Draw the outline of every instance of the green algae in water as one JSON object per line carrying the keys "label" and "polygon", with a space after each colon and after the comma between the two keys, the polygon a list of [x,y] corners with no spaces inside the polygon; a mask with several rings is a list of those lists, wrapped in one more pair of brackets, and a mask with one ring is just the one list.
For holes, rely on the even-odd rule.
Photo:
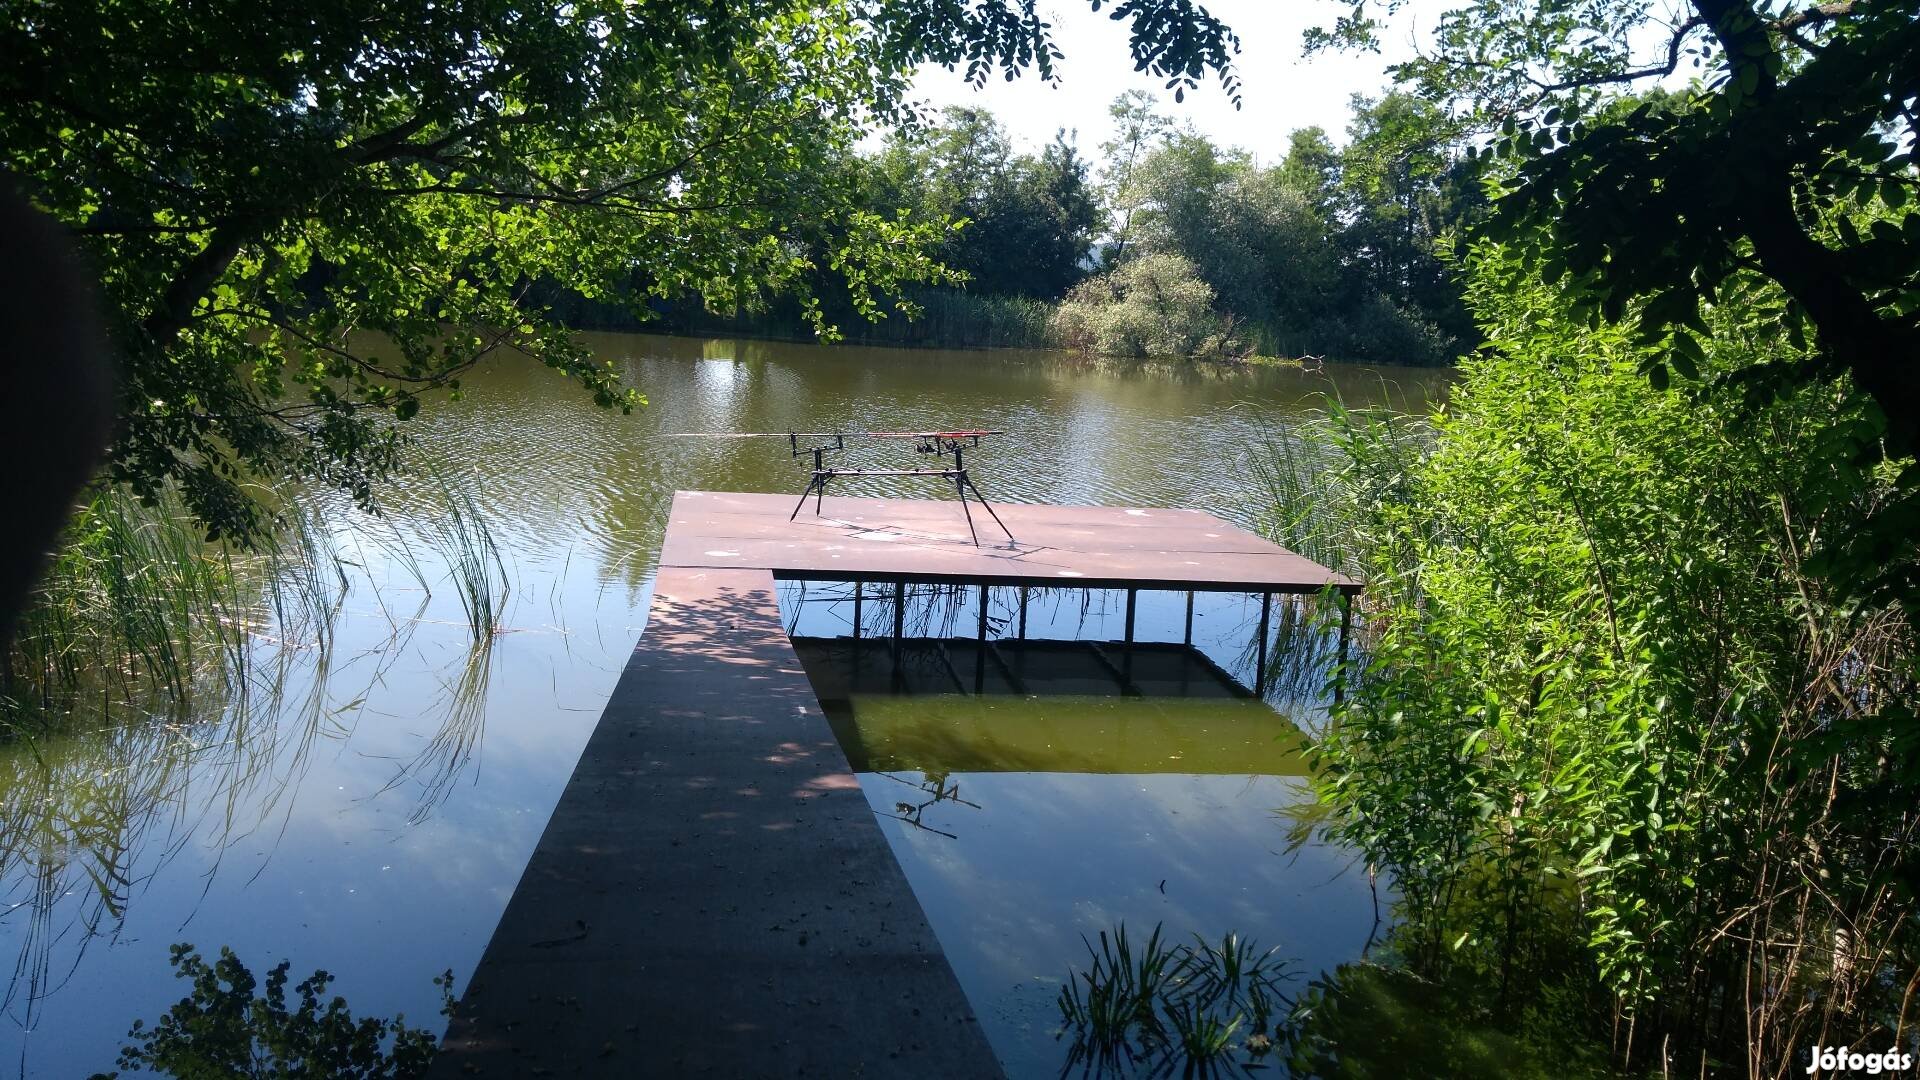
{"label": "green algae in water", "polygon": [[1057,772],[1091,774],[1144,774],[1305,776],[1301,733],[1263,703],[1249,699],[1199,699],[1074,696],[1033,697],[950,695],[916,697],[858,696],[829,714],[857,772]]}

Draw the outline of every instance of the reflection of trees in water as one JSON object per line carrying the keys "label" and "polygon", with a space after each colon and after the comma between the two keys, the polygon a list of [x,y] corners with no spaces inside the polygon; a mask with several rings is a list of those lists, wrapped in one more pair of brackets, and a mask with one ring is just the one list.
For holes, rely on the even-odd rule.
{"label": "reflection of trees in water", "polygon": [[[334,976],[320,970],[289,988],[290,962],[282,961],[258,979],[228,947],[210,964],[189,944],[174,944],[170,957],[176,976],[189,982],[191,992],[150,1024],[135,1021],[117,1061],[119,1068],[179,1077],[242,1076],[347,1076],[399,1080],[426,1075],[438,1046],[434,1029],[407,1027],[403,1016],[355,1018],[342,998],[326,994]],[[442,1015],[451,1015],[454,1006],[452,970],[431,979],[442,995]]]}
{"label": "reflection of trees in water", "polygon": [[961,797],[959,783],[945,773],[922,774],[918,781],[895,773],[883,772],[877,774],[916,790],[916,795],[910,799],[895,800],[892,816],[913,827],[951,839],[958,839],[957,835],[925,824],[922,817],[928,808],[942,803],[965,806],[977,810],[983,809],[980,805]]}

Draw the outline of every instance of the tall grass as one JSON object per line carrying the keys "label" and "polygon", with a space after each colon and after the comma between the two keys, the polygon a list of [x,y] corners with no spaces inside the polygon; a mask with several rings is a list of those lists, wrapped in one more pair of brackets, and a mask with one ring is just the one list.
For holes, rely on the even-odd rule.
{"label": "tall grass", "polygon": [[433,469],[430,474],[431,491],[438,503],[438,516],[433,533],[434,541],[448,565],[450,577],[476,643],[484,646],[501,628],[501,622],[511,591],[510,579],[498,547],[481,511],[468,487],[450,481],[446,473]]}
{"label": "tall grass", "polygon": [[327,535],[310,516],[290,516],[273,547],[249,553],[206,542],[171,499],[147,507],[119,489],[101,489],[79,509],[5,656],[9,674],[0,701],[0,910],[20,913],[19,953],[0,1005],[32,1022],[42,997],[61,982],[55,951],[84,949],[92,937],[114,933],[137,889],[182,849],[186,838],[210,823],[216,860],[283,805],[286,738],[311,741],[325,711],[318,693],[288,702],[290,684],[321,689],[344,580]]}
{"label": "tall grass", "polygon": [[[192,840],[201,840],[218,864],[243,836],[282,829],[314,747],[343,733],[331,702],[356,695],[341,691],[335,629],[350,588],[369,584],[395,635],[370,650],[377,658],[365,686],[379,685],[425,614],[387,611],[376,579],[335,551],[336,515],[327,504],[259,495],[280,526],[265,547],[246,551],[207,541],[174,498],[145,505],[120,488],[101,487],[77,511],[0,664],[0,908],[21,924],[12,976],[0,990],[0,1005],[31,1025],[42,1001],[92,939],[117,934],[133,896]],[[471,491],[430,473],[420,503],[372,534],[401,574],[425,585],[442,558],[474,630],[475,649],[446,687],[447,710],[440,730],[400,774],[421,789],[412,820],[429,814],[477,754],[483,726],[489,651],[507,597],[505,566]],[[407,536],[425,533],[431,553],[408,546]]]}
{"label": "tall grass", "polygon": [[1251,450],[1249,464],[1261,527],[1276,543],[1352,577],[1362,577],[1378,545],[1389,542],[1382,517],[1415,503],[1414,479],[1419,464],[1434,440],[1430,421],[1385,407],[1350,409],[1336,399],[1329,399],[1324,409],[1282,430],[1271,432]]}
{"label": "tall grass", "polygon": [[136,697],[139,686],[156,685],[174,700],[188,700],[199,683],[210,678],[229,684],[245,671],[252,635],[273,632],[283,643],[308,644],[323,640],[346,583],[326,534],[304,513],[289,514],[274,545],[249,553],[205,541],[175,499],[165,498],[145,506],[122,488],[99,488],[79,510],[18,625],[9,650],[0,659],[0,720],[18,719],[24,709],[49,710],[82,691]]}

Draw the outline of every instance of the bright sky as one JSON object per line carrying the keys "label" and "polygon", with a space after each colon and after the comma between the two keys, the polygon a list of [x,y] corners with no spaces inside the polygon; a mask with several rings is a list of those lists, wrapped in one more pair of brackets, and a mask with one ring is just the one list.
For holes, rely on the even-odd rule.
{"label": "bright sky", "polygon": [[1162,99],[1162,111],[1194,126],[1218,143],[1246,148],[1265,162],[1283,155],[1288,134],[1295,129],[1319,124],[1338,143],[1344,143],[1349,100],[1355,92],[1376,96],[1388,87],[1385,66],[1412,53],[1414,26],[1430,26],[1437,15],[1455,4],[1439,0],[1416,0],[1382,36],[1382,54],[1324,53],[1309,60],[1302,55],[1302,32],[1309,26],[1330,22],[1347,6],[1335,0],[1205,0],[1205,6],[1240,35],[1242,50],[1235,66],[1243,83],[1243,109],[1236,111],[1216,81],[1208,81],[1177,105],[1163,81],[1135,72],[1129,55],[1127,24],[1092,12],[1086,0],[1043,0],[1042,8],[1066,57],[1056,67],[1060,82],[1050,87],[1028,72],[1010,83],[997,78],[977,92],[959,74],[932,65],[919,72],[914,95],[937,108],[956,104],[987,108],[1005,124],[1020,148],[1031,150],[1051,139],[1057,128],[1078,129],[1080,149],[1091,159],[1099,160],[1099,144],[1110,136],[1112,126],[1106,111],[1112,99],[1130,89],[1146,89]]}

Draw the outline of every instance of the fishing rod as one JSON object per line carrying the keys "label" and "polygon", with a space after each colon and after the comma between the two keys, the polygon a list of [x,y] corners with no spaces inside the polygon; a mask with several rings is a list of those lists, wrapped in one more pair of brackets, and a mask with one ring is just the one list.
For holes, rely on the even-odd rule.
{"label": "fishing rod", "polygon": [[[809,452],[814,459],[810,479],[788,520],[793,521],[809,496],[815,497],[817,515],[821,514],[827,486],[832,480],[845,477],[903,476],[936,477],[952,481],[964,511],[974,545],[980,546],[968,501],[970,491],[1012,542],[1014,538],[970,476],[964,457],[965,448],[981,446],[981,438],[1008,434],[999,430],[976,429],[908,432],[718,432],[668,433],[670,437],[721,439],[785,438],[789,443],[791,457],[796,459]],[[894,469],[844,468],[825,464],[824,453],[846,449],[846,439],[915,440],[917,453],[952,455],[952,466],[935,469]],[[814,441],[814,445],[802,447],[802,440]],[[832,439],[832,444],[815,441]]]}
{"label": "fishing rod", "polygon": [[999,430],[957,430],[949,431],[887,432],[870,431],[856,432],[696,432],[668,433],[668,437],[713,438],[870,438],[893,439],[946,438],[974,438],[1008,434]]}

